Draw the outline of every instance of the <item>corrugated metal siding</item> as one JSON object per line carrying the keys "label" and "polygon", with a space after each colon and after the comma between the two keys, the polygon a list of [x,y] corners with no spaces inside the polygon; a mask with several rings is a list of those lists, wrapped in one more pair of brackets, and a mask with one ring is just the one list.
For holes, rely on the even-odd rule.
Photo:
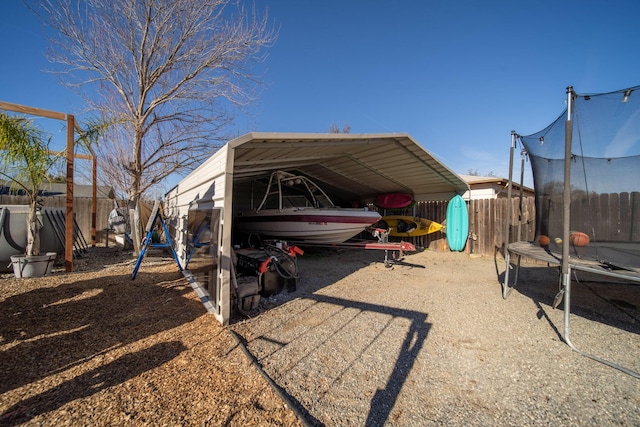
{"label": "corrugated metal siding", "polygon": [[175,187],[166,194],[164,209],[168,224],[174,233],[176,250],[182,264],[185,265],[187,254],[187,227],[186,220],[190,206],[194,203],[205,204],[210,203],[212,207],[223,207],[225,202],[226,166],[228,147],[224,146],[210,158],[194,171],[186,177]]}
{"label": "corrugated metal siding", "polygon": [[344,200],[358,199],[363,202],[370,201],[379,193],[406,192],[425,198],[430,194],[448,195],[461,194],[468,188],[466,182],[446,167],[409,137],[403,134],[364,135],[336,134],[270,134],[258,133],[240,138],[234,148],[235,165],[234,170],[235,179],[251,178],[257,175],[266,175],[275,169],[296,170],[327,186],[334,188],[337,197]]}

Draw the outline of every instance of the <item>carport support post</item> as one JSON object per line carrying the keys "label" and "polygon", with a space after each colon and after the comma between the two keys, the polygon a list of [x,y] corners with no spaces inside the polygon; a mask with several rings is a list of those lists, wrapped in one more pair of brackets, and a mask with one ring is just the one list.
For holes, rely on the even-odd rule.
{"label": "carport support post", "polygon": [[227,152],[225,179],[224,180],[224,203],[221,220],[222,230],[219,264],[218,289],[216,305],[216,316],[219,322],[224,325],[228,325],[230,320],[232,304],[230,286],[231,288],[231,275],[236,273],[232,271],[232,241],[231,237],[232,231],[232,218],[234,167],[234,150],[232,149]]}

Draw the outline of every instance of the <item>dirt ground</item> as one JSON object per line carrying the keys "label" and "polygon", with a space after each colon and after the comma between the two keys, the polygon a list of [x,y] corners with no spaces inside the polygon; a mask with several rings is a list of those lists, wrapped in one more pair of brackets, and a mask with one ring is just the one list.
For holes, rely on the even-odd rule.
{"label": "dirt ground", "polygon": [[93,248],[89,256],[75,261],[75,273],[66,273],[58,267],[51,276],[37,279],[17,279],[5,274],[0,281],[0,425],[162,425],[237,426],[256,425],[295,426],[301,423],[251,364],[234,339],[206,310],[172,261],[143,261],[135,281],[130,279],[134,264],[130,254],[103,248]]}
{"label": "dirt ground", "polygon": [[[500,279],[505,267],[495,260],[456,253],[421,252],[407,257],[408,265],[383,266],[381,251],[309,251],[299,259],[301,277],[296,291],[267,298],[250,319],[235,318],[230,327],[221,327],[205,309],[172,260],[145,260],[135,280],[130,280],[134,261],[128,253],[93,247],[88,256],[76,261],[76,273],[66,273],[58,267],[50,277],[19,280],[5,274],[0,280],[0,425],[201,425],[205,426],[392,425],[640,425],[640,380],[572,352],[562,340],[562,311],[551,307],[558,285],[553,269],[539,266],[523,268],[519,286],[506,301],[501,298]],[[586,279],[575,296],[577,326],[588,331],[577,335],[580,344],[594,344],[596,351],[639,370],[640,299],[636,290],[612,288]],[[273,388],[251,361],[252,358],[277,385]],[[235,336],[249,349],[248,357]]]}

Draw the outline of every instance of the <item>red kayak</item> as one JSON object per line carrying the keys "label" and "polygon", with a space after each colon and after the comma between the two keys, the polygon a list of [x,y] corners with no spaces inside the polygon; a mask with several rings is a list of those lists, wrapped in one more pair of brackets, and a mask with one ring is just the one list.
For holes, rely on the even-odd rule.
{"label": "red kayak", "polygon": [[408,206],[413,202],[413,198],[410,194],[402,193],[389,193],[387,194],[379,195],[376,200],[376,206],[386,209],[397,209],[404,208]]}

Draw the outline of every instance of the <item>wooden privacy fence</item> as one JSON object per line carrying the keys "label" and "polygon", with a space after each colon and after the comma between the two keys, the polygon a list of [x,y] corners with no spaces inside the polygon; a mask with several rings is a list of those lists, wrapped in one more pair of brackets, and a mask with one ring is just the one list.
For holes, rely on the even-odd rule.
{"label": "wooden privacy fence", "polygon": [[[584,194],[578,193],[572,194],[571,227],[576,230],[585,230],[594,235],[601,241],[640,241],[640,192],[629,193],[593,194],[588,197]],[[486,256],[494,256],[497,249],[502,253],[504,244],[507,215],[507,198],[472,200],[468,202],[470,236],[464,251],[468,253],[474,253]],[[531,241],[535,238],[536,224],[535,198],[531,196],[522,198],[513,197],[511,202],[509,242],[522,241]],[[445,222],[447,201],[440,202],[421,202],[415,208],[415,215],[443,223]],[[410,239],[415,245],[439,251],[449,251],[444,232],[437,232],[426,236]],[[541,225],[543,229],[549,224],[544,224],[545,220],[562,217],[562,194],[547,197],[542,202],[547,208]],[[520,203],[523,209],[520,215]]]}
{"label": "wooden privacy fence", "polygon": [[[74,200],[74,213],[76,222],[88,244],[92,245],[91,226],[91,210],[92,198],[80,198],[76,197]],[[106,234],[103,230],[108,228],[108,219],[109,213],[114,209],[114,202],[110,199],[96,199],[96,243],[104,243],[106,240]],[[0,196],[0,205],[28,205],[29,201],[26,196],[12,195],[6,195],[4,194]],[[43,197],[43,206],[47,207],[65,209],[67,200],[63,197]]]}
{"label": "wooden privacy fence", "polygon": [[[479,254],[486,256],[494,256],[496,248],[502,248],[504,241],[507,198],[472,200],[468,202],[470,238],[463,252]],[[511,205],[511,217],[510,242],[521,240],[533,240],[535,231],[535,212],[534,197],[527,197],[522,199],[523,210],[519,239],[518,234],[519,206],[521,200],[517,197],[513,197]],[[91,198],[74,198],[74,211],[77,223],[87,242],[91,245]],[[435,201],[433,202],[421,202],[416,205],[414,212],[404,214],[419,216],[445,224],[447,201]],[[115,206],[112,199],[97,199],[96,230],[96,243],[104,243],[106,238],[105,230],[108,226],[108,216]],[[426,236],[417,237],[407,239],[416,245],[438,251],[449,251],[445,234],[439,231]],[[28,200],[25,196],[7,195],[0,195],[0,205],[28,205]],[[44,197],[44,206],[65,209],[65,199],[62,197]]]}
{"label": "wooden privacy fence", "polygon": [[[507,199],[502,197],[497,199],[488,199],[472,200],[468,202],[469,218],[469,231],[470,237],[463,252],[478,254],[486,256],[494,256],[498,248],[502,253],[507,215]],[[520,214],[520,197],[512,197],[511,212],[510,242],[521,240],[533,240],[535,232],[535,208],[534,197],[526,197],[522,199],[522,214]],[[436,201],[432,202],[421,202],[416,205],[414,215],[432,220],[446,225],[446,217],[447,201]],[[437,232],[429,235],[408,239],[415,245],[438,251],[449,251],[444,232]]]}
{"label": "wooden privacy fence", "polygon": [[[599,194],[589,194],[579,191],[573,191],[571,197],[571,230],[582,231],[587,233],[597,240],[613,242],[640,242],[640,192],[605,193]],[[561,229],[562,224],[559,220],[562,216],[562,194],[556,193],[542,198],[541,203],[545,208],[545,215],[540,219],[541,233],[548,234]]]}

